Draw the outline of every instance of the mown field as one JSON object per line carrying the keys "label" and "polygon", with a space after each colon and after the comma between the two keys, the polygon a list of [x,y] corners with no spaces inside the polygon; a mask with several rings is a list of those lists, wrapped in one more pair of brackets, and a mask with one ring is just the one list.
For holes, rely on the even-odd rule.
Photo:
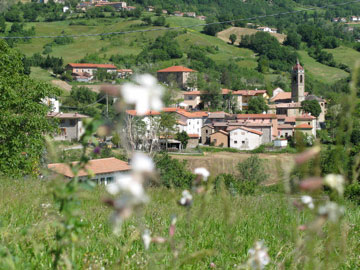
{"label": "mown field", "polygon": [[[265,193],[254,196],[233,196],[221,191],[195,196],[193,206],[187,210],[178,206],[176,202],[180,197],[180,190],[169,190],[161,188],[153,188],[147,191],[152,199],[149,204],[124,223],[120,236],[113,235],[109,223],[110,210],[101,200],[108,196],[102,187],[98,187],[93,190],[81,192],[78,216],[82,226],[73,248],[65,251],[59,269],[209,269],[210,264],[214,263],[217,269],[238,269],[248,258],[247,250],[253,246],[255,241],[263,239],[267,247],[272,261],[266,269],[299,269],[294,267],[302,262],[295,250],[306,241],[305,233],[297,230],[298,226],[310,220],[311,216],[310,211],[298,212],[287,198],[283,195],[275,193]],[[58,213],[58,205],[54,203],[50,192],[63,182],[24,179],[20,180],[0,180],[0,269],[51,269],[53,258],[52,251],[59,244],[55,240],[55,230],[61,217]],[[345,217],[341,227],[341,234],[345,240],[339,246],[345,247],[345,252],[341,254],[343,261],[340,269],[358,269],[360,265],[358,258],[359,252],[360,211],[353,204],[347,204]],[[153,236],[167,237],[172,214],[177,216],[175,235],[171,244],[151,244],[150,249],[145,251],[141,238],[142,231],[146,228],[150,230]],[[331,266],[324,268],[324,260],[331,262],[334,255],[337,259],[339,254],[328,253],[322,246],[316,246],[317,253],[313,255],[314,262],[319,262],[318,268],[305,267],[301,269],[335,269]],[[314,237],[325,246],[329,238],[319,235]],[[66,263],[70,257],[74,264]],[[324,198],[319,198],[317,203],[321,203]],[[324,233],[328,230],[325,226]]]}
{"label": "mown field", "polygon": [[[224,173],[228,173],[237,174],[237,169],[236,165],[240,162],[242,162],[251,156],[252,154],[245,153],[241,153],[219,152],[215,153],[205,152],[203,156],[174,155],[172,155],[173,158],[181,160],[186,160],[188,169],[192,171],[196,168],[201,167],[209,168],[212,175],[216,175]],[[293,160],[294,154],[271,154],[265,153],[263,154],[258,154],[258,157],[264,161],[264,166],[267,173],[268,179],[264,184],[266,185],[276,183],[282,179],[282,175],[284,171],[289,164]]]}

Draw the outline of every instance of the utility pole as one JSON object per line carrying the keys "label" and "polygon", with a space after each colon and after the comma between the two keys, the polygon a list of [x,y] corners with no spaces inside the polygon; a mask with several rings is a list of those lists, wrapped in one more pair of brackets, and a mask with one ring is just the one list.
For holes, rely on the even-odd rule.
{"label": "utility pole", "polygon": [[106,117],[109,118],[108,115],[108,93],[106,93]]}

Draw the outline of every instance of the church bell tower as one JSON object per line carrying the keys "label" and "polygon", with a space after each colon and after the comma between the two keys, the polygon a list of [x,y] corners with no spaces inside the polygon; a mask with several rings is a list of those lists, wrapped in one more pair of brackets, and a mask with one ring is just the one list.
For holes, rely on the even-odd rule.
{"label": "church bell tower", "polygon": [[305,93],[304,95],[305,89],[305,77],[304,68],[299,64],[299,60],[297,60],[297,64],[293,67],[292,74],[292,89],[291,100],[294,102],[301,102],[305,100]]}

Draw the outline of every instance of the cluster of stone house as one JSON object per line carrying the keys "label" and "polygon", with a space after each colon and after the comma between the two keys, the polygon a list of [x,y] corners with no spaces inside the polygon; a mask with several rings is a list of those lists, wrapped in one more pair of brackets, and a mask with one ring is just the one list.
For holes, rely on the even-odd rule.
{"label": "cluster of stone house", "polygon": [[[261,96],[268,102],[269,110],[261,114],[231,114],[224,112],[217,112],[199,111],[198,108],[201,101],[201,92],[188,87],[188,80],[196,71],[180,66],[175,66],[160,70],[157,73],[159,81],[167,83],[174,82],[181,88],[189,90],[183,92],[183,98],[184,100],[178,108],[165,108],[163,112],[175,113],[177,120],[176,129],[180,132],[185,131],[194,138],[196,133],[199,143],[248,150],[254,149],[262,144],[270,143],[280,138],[288,138],[293,136],[296,131],[316,137],[316,130],[321,128],[321,123],[325,122],[326,105],[326,101],[314,95],[311,95],[305,92],[305,73],[304,68],[298,63],[293,67],[292,74],[292,92],[284,92],[282,89],[278,88],[273,91],[273,96],[269,97],[266,90],[237,90],[221,89],[224,96],[230,93],[235,97],[238,109],[242,110],[246,110],[250,99],[257,96]],[[303,112],[301,102],[305,100],[316,100],[319,104],[322,111],[318,118]],[[151,122],[148,117],[159,117],[160,112],[151,111],[142,116],[145,123]],[[137,115],[136,110],[127,111],[128,115],[132,117]],[[192,147],[197,144],[191,144]]]}
{"label": "cluster of stone house", "polygon": [[118,78],[126,78],[132,75],[133,71],[130,69],[117,69],[116,65],[110,64],[103,64],[83,63],[69,63],[65,68],[70,71],[72,75],[74,80],[81,82],[89,82],[93,80],[94,79],[94,75],[100,70],[104,70],[108,73],[112,73],[117,75]]}

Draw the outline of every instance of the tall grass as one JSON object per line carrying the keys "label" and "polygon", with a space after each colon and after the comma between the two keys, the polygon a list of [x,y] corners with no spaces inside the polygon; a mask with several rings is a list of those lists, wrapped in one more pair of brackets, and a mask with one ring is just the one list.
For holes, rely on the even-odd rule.
{"label": "tall grass", "polygon": [[[246,261],[248,249],[259,239],[264,239],[272,261],[267,269],[279,269],[280,265],[288,269],[297,269],[297,255],[294,251],[304,235],[297,227],[310,221],[311,215],[308,211],[301,212],[289,204],[289,198],[281,194],[274,193],[257,196],[231,196],[224,191],[212,192],[206,195],[196,195],[192,207],[186,210],[177,204],[181,191],[158,188],[150,189],[148,193],[152,199],[142,211],[125,222],[120,236],[114,236],[108,221],[110,210],[100,201],[107,196],[102,185],[90,191],[84,190],[79,193],[81,200],[79,211],[82,227],[73,252],[74,265],[63,263],[59,269],[209,269],[210,263],[214,263],[218,269],[234,269]],[[15,180],[1,179],[0,214],[1,219],[0,238],[0,269],[50,269],[52,265],[52,251],[56,245],[55,232],[55,220],[60,216],[50,194],[52,188],[62,184],[60,180],[47,181],[33,180]],[[358,239],[360,219],[360,213],[354,205],[347,203],[347,210],[341,231],[346,237],[346,249],[340,269],[355,269],[359,267],[358,252]],[[168,236],[171,215],[177,215],[176,232],[172,243],[152,244],[149,250],[144,249],[141,239],[142,230],[147,228],[152,232],[152,236]],[[315,257],[319,260],[326,260],[323,248],[320,244]],[[326,244],[330,237],[316,236],[321,244]]]}

